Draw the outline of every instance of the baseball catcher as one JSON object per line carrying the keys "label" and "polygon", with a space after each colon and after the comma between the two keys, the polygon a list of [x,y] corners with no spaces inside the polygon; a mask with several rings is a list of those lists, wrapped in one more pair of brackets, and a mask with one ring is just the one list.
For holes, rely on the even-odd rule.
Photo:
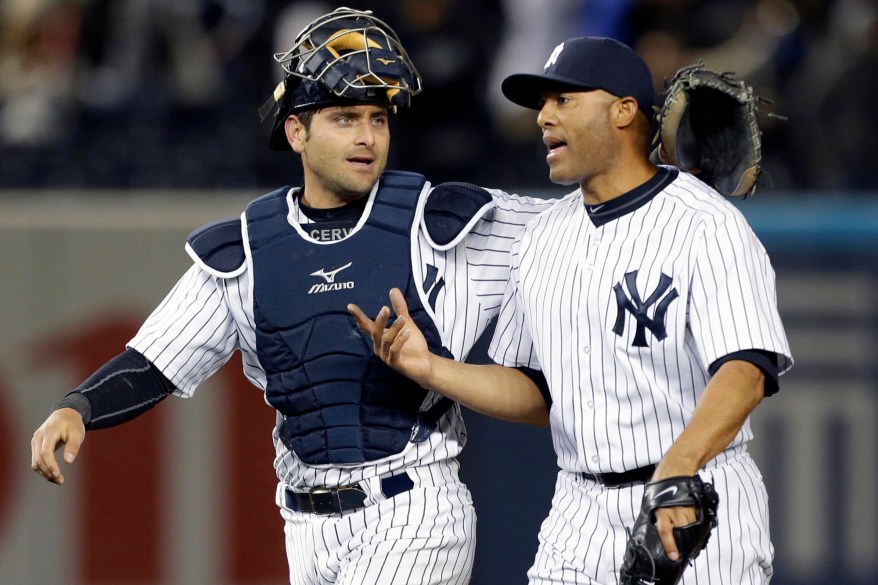
{"label": "baseball catcher", "polygon": [[[707,68],[701,62],[679,69],[665,89],[663,106],[656,108],[659,129],[654,140],[653,161],[672,165],[694,174],[726,196],[748,196],[754,194],[761,171],[761,133],[757,117],[762,112],[757,106],[773,103],[755,95],[751,86],[735,78],[733,73],[718,73]],[[768,117],[784,118],[767,112]]]}
{"label": "baseball catcher", "polygon": [[[686,567],[694,560],[707,544],[712,528],[716,526],[716,514],[719,499],[711,483],[705,483],[697,475],[673,477],[650,483],[646,487],[639,515],[629,536],[623,561],[620,585],[675,585],[680,579]],[[695,523],[673,529],[680,557],[673,561],[668,557],[655,524],[654,512],[658,507],[694,507],[698,511]]]}
{"label": "baseball catcher", "polygon": [[342,7],[315,20],[298,35],[292,49],[273,55],[285,73],[285,77],[277,86],[272,95],[258,111],[263,122],[274,113],[273,126],[269,141],[270,149],[281,151],[290,150],[283,128],[288,116],[342,99],[354,100],[363,103],[386,104],[395,111],[399,107],[408,107],[412,97],[422,91],[421,77],[393,29],[372,14]]}

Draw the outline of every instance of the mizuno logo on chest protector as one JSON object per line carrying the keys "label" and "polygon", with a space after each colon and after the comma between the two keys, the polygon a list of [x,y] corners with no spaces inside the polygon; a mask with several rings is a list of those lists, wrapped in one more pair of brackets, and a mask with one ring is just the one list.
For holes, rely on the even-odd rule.
{"label": "mizuno logo on chest protector", "polygon": [[[619,336],[624,334],[626,312],[630,312],[637,322],[635,334],[632,344],[633,347],[648,347],[645,330],[649,329],[659,342],[667,337],[665,322],[667,311],[670,305],[679,295],[678,291],[674,288],[667,292],[672,283],[672,278],[662,272],[658,285],[645,301],[641,299],[636,282],[638,271],[626,272],[624,279],[630,298],[626,295],[621,282],[616,284],[613,289],[616,297],[618,309],[617,317],[612,331]],[[648,316],[647,312],[655,304],[655,308],[652,319]]]}
{"label": "mizuno logo on chest protector", "polygon": [[350,267],[353,264],[350,262],[345,265],[335,269],[328,272],[323,268],[310,274],[313,276],[318,276],[324,278],[327,283],[334,283],[336,275],[343,270]]}
{"label": "mizuno logo on chest protector", "polygon": [[352,261],[345,265],[333,270],[328,271],[324,268],[314,272],[310,275],[323,278],[326,282],[314,284],[309,289],[308,294],[314,294],[338,290],[351,289],[355,288],[355,284],[353,281],[335,282],[336,277],[338,273],[352,265]]}

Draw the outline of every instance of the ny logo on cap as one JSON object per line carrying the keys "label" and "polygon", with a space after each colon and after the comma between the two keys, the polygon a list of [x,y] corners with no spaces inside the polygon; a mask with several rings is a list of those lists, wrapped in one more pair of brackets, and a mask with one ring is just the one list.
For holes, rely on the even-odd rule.
{"label": "ny logo on cap", "polygon": [[558,57],[564,48],[564,43],[562,42],[554,48],[552,53],[544,66],[544,69],[547,69],[556,63]]}
{"label": "ny logo on cap", "polygon": [[[647,299],[643,300],[637,288],[636,282],[638,271],[625,273],[625,282],[630,296],[630,300],[626,295],[621,282],[613,286],[618,308],[617,318],[612,331],[619,336],[623,335],[625,327],[625,316],[627,311],[633,316],[636,322],[636,328],[632,347],[648,347],[646,336],[647,328],[659,342],[667,337],[665,319],[670,303],[679,297],[679,293],[675,288],[668,291],[672,283],[671,277],[661,272],[659,284]],[[655,305],[654,313],[652,319],[648,316],[646,311]]]}

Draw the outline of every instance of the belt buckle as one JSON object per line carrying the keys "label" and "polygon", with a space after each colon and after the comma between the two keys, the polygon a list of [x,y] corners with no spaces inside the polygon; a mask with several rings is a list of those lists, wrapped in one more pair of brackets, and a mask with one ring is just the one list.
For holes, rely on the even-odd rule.
{"label": "belt buckle", "polygon": [[[319,516],[328,516],[340,512],[341,506],[337,494],[335,503],[333,502],[332,495],[336,489],[325,486],[315,486],[308,490],[308,498],[312,509],[312,513]],[[315,496],[323,496],[329,495],[329,499],[319,498],[315,501]],[[335,508],[332,504],[336,504]]]}

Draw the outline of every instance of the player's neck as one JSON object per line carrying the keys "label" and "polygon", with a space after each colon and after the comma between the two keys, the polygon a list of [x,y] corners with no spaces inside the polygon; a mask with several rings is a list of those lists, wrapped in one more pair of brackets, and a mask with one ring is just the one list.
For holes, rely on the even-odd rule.
{"label": "player's neck", "polygon": [[637,159],[624,162],[619,158],[619,162],[603,173],[588,178],[579,184],[586,205],[598,205],[607,202],[627,193],[651,179],[657,171],[656,167],[647,160],[643,159]]}
{"label": "player's neck", "polygon": [[307,182],[302,189],[299,198],[300,203],[312,209],[332,209],[346,206],[367,196],[370,192],[358,193],[338,193],[310,186]]}

